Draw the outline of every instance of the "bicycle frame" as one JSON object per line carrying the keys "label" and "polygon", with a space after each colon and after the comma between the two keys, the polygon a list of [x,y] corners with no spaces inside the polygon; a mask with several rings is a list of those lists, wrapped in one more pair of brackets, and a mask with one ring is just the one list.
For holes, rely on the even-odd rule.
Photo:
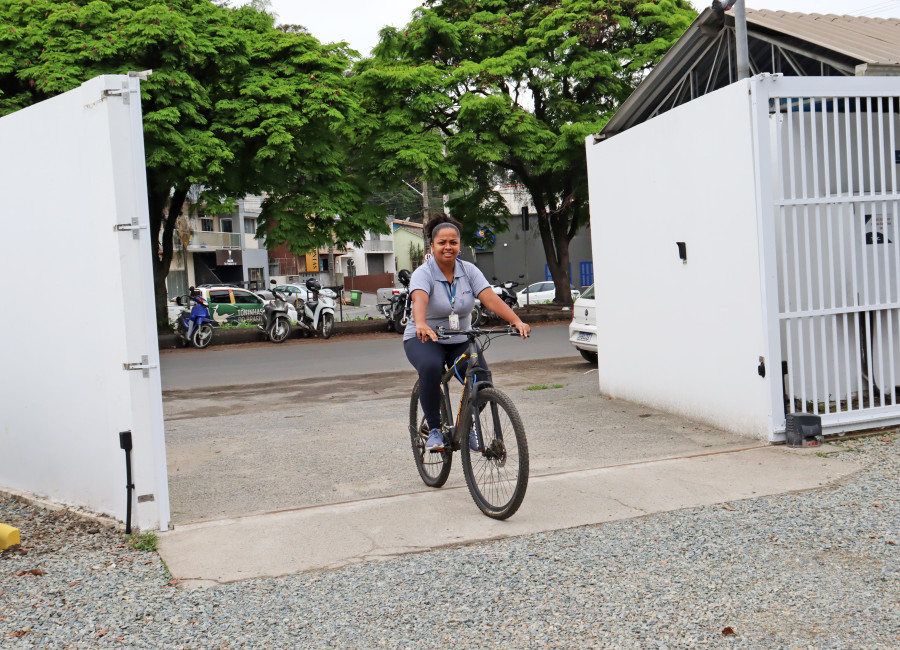
{"label": "bicycle frame", "polygon": [[[468,422],[471,418],[479,442],[483,441],[480,422],[477,417],[472,417],[479,391],[483,388],[493,387],[492,373],[481,364],[481,350],[477,344],[477,339],[475,335],[469,335],[467,351],[456,359],[442,379],[442,388],[452,421],[452,402],[450,398],[449,381],[454,377],[459,378],[459,363],[468,360],[464,376],[462,393],[455,423],[449,432],[453,451],[457,451],[463,443],[468,444],[467,440],[463,441],[463,432],[469,432]],[[496,407],[492,407],[492,418],[497,419]],[[495,428],[499,432],[500,426]]]}

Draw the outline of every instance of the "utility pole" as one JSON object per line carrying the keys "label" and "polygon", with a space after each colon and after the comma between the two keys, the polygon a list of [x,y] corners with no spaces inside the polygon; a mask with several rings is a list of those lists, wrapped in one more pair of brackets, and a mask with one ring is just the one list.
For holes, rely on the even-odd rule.
{"label": "utility pole", "polygon": [[737,0],[733,4],[735,23],[736,51],[738,80],[746,79],[750,76],[749,53],[747,24],[745,6],[744,0]]}
{"label": "utility pole", "polygon": [[423,223],[426,223],[430,217],[429,195],[428,192],[428,184],[427,180],[423,179],[422,184],[423,189],[421,194],[423,199]]}

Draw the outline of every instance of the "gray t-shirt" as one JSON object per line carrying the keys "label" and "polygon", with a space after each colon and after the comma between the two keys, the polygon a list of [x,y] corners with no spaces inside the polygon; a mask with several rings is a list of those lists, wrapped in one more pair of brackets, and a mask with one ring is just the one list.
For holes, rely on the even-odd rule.
{"label": "gray t-shirt", "polygon": [[[473,264],[457,259],[455,263],[453,290],[434,259],[430,257],[427,262],[413,272],[410,282],[410,296],[417,290],[424,291],[429,297],[426,313],[426,322],[435,331],[439,325],[449,329],[449,316],[451,312],[451,294],[454,295],[453,310],[459,317],[460,329],[467,329],[471,327],[471,314],[475,304],[475,298],[490,285],[481,271]],[[414,317],[411,317],[404,332],[403,341],[415,338],[416,328]],[[459,335],[439,342],[451,344],[465,341],[467,337]]]}

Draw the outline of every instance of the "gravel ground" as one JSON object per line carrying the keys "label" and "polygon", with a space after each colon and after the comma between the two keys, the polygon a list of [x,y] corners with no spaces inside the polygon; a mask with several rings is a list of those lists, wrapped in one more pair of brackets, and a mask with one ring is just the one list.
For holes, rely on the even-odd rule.
{"label": "gravel ground", "polygon": [[900,648],[900,468],[896,433],[828,445],[822,453],[851,454],[865,469],[838,485],[802,493],[746,500],[594,526],[433,551],[326,572],[244,582],[194,590],[179,590],[156,553],[131,549],[122,534],[74,516],[0,499],[0,521],[20,527],[24,546],[0,554],[0,648],[95,648],[100,647],[195,648],[240,647],[441,648],[445,647],[658,648],[724,647],[745,648]]}

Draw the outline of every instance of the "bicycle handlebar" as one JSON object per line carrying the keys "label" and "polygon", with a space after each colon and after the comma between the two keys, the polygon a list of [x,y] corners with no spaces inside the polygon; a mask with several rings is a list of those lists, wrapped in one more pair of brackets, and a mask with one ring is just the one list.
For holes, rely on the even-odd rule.
{"label": "bicycle handlebar", "polygon": [[519,336],[519,331],[511,324],[502,329],[489,329],[473,328],[465,330],[456,330],[446,329],[442,327],[438,327],[435,331],[439,339],[446,339],[451,336],[460,335],[464,335],[470,338],[474,338],[480,336],[492,336],[490,335],[503,336],[507,335],[514,336]]}

